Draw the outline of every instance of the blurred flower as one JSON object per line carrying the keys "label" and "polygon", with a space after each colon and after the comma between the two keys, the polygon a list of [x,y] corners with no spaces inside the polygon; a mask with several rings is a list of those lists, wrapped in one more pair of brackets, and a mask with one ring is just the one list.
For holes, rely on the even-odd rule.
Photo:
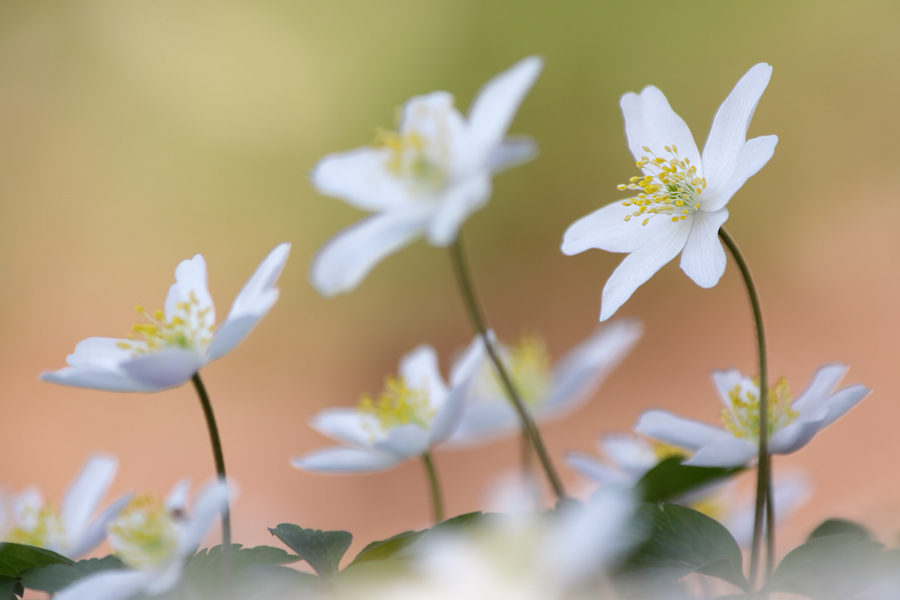
{"label": "blurred flower", "polygon": [[467,120],[454,108],[452,95],[444,91],[411,98],[404,105],[397,133],[384,133],[378,144],[324,157],[316,166],[311,175],[313,185],[323,194],[339,198],[356,207],[376,214],[339,234],[323,247],[312,263],[310,277],[312,285],[323,295],[330,296],[353,290],[379,261],[424,234],[432,245],[447,246],[454,241],[464,220],[487,202],[490,195],[492,174],[533,157],[537,151],[531,139],[503,139],[520,103],[542,69],[542,59],[530,56],[489,81],[474,100]]}
{"label": "blurred flower", "polygon": [[717,238],[718,230],[728,218],[727,203],[746,180],[760,170],[773,155],[778,138],[773,135],[746,140],[746,133],[757,104],[768,83],[772,68],[763,62],[753,67],[738,83],[716,113],[702,157],[686,124],[671,108],[662,92],[654,86],[648,86],[640,94],[628,93],[621,100],[629,147],[644,175],[619,186],[620,190],[638,191],[636,197],[608,205],[576,222],[565,232],[562,251],[569,256],[591,248],[630,253],[610,277],[603,291],[600,321],[606,320],[651,276],[683,250],[681,268],[699,285],[707,288],[716,285],[724,271],[727,258]]}
{"label": "blurred flower", "polygon": [[0,540],[45,548],[71,558],[76,559],[89,552],[102,542],[106,536],[105,526],[110,520],[115,518],[130,500],[131,495],[127,494],[114,502],[95,519],[91,519],[114,478],[117,468],[117,460],[113,456],[94,454],[87,460],[78,475],[65,492],[58,512],[46,504],[40,492],[33,487],[10,499],[5,510],[0,509],[0,516],[6,523],[0,522]]}
{"label": "blurred flower", "polygon": [[207,288],[206,264],[202,254],[181,262],[175,272],[176,281],[170,288],[164,309],[151,313],[138,305],[137,312],[148,320],[135,326],[129,339],[89,338],[77,344],[74,353],[66,358],[70,366],[54,372],[45,372],[40,377],[43,381],[76,387],[124,392],[153,392],[185,384],[204,365],[223,356],[234,348],[278,300],[279,290],[274,287],[288,256],[290,245],[284,242],[270,252],[238,294],[225,321],[216,329],[214,304]]}
{"label": "blurred flower", "polygon": [[55,600],[116,600],[130,598],[139,593],[149,596],[157,596],[170,590],[179,582],[186,559],[193,555],[213,521],[227,506],[229,487],[223,482],[211,482],[201,490],[194,505],[193,515],[187,517],[185,512],[188,484],[185,480],[174,487],[163,506],[146,494],[136,497],[120,516],[107,525],[110,543],[115,553],[127,568],[123,570],[107,570],[85,577],[55,596]]}
{"label": "blurred flower", "polygon": [[687,457],[688,453],[680,448],[659,442],[649,441],[634,434],[622,433],[607,434],[599,441],[598,448],[607,460],[603,461],[585,453],[577,452],[568,452],[565,458],[568,465],[585,477],[603,485],[612,485],[628,487],[634,486],[646,473],[661,461],[672,456],[680,456]]}
{"label": "blurred flower", "polygon": [[[696,453],[685,464],[700,466],[734,466],[747,464],[757,456],[759,433],[759,382],[732,369],[727,371],[715,371],[712,376],[724,405],[722,416],[724,430],[703,423],[679,417],[662,410],[651,410],[642,414],[634,431]],[[820,368],[809,386],[796,401],[792,401],[786,382],[782,379],[770,390],[768,406],[769,452],[773,454],[789,454],[802,448],[819,432],[841,417],[869,394],[870,390],[864,386],[856,384],[835,392],[836,387],[849,368],[841,364],[830,364]]]}
{"label": "blurred flower", "polygon": [[[602,327],[564,356],[553,367],[545,346],[539,338],[528,336],[512,347],[500,346],[499,352],[522,399],[537,421],[546,421],[569,414],[589,399],[606,377],[627,355],[643,333],[643,325],[635,319],[623,319]],[[519,423],[518,416],[511,404],[492,364],[484,361],[462,420],[451,441],[463,443],[482,441],[494,436],[515,431]]]}
{"label": "blurred flower", "polygon": [[313,419],[311,425],[321,433],[345,444],[315,451],[292,461],[294,468],[323,473],[351,473],[375,471],[390,468],[410,458],[421,456],[450,437],[458,425],[475,377],[483,357],[483,343],[480,337],[476,337],[452,372],[449,389],[440,374],[436,353],[432,347],[423,344],[402,358],[399,368],[399,377],[389,377],[381,395],[374,399],[365,395],[356,408],[325,409]]}

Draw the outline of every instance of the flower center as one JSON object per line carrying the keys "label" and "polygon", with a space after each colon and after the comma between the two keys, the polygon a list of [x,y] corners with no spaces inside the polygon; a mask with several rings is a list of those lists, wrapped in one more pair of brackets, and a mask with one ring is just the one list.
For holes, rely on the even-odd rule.
{"label": "flower center", "polygon": [[121,342],[117,346],[125,350],[130,350],[133,356],[152,354],[164,348],[178,348],[195,351],[201,351],[211,343],[216,324],[207,324],[211,306],[201,307],[195,294],[191,290],[188,301],[177,303],[175,307],[175,313],[167,320],[163,310],[157,310],[151,313],[140,305],[136,306],[136,312],[150,322],[139,323],[132,326],[132,333],[127,337],[135,343]]}
{"label": "flower center", "polygon": [[[725,428],[733,433],[736,437],[755,441],[759,439],[760,428],[759,419],[760,414],[758,394],[759,390],[757,382],[754,386],[748,386],[736,385],[734,389],[729,392],[730,408],[724,408],[722,412],[722,418]],[[790,424],[799,416],[799,412],[792,409],[790,393],[786,380],[782,378],[770,389],[768,399],[768,435],[770,436]]]}
{"label": "flower center", "polygon": [[632,190],[639,191],[636,197],[623,201],[623,206],[636,208],[634,212],[625,216],[625,221],[629,221],[633,218],[643,218],[642,225],[647,225],[650,219],[661,214],[670,216],[672,223],[687,219],[689,215],[699,209],[701,193],[707,187],[706,180],[697,175],[697,167],[691,164],[690,158],[680,158],[676,145],[664,147],[670,158],[663,158],[656,155],[646,145],[642,149],[650,155],[641,157],[635,164],[647,174],[643,177],[633,176],[627,184],[621,184],[617,186],[619,190]]}
{"label": "flower center", "polygon": [[49,549],[56,548],[63,548],[65,539],[63,527],[57,512],[48,506],[26,505],[16,516],[16,525],[10,531],[6,537],[7,542],[22,544]]}
{"label": "flower center", "polygon": [[145,569],[157,567],[169,562],[177,549],[179,537],[178,529],[173,517],[166,508],[147,494],[135,497],[126,509],[114,520],[107,525],[109,540],[117,556],[128,566],[137,569]]}
{"label": "flower center", "polygon": [[676,446],[653,440],[651,440],[652,451],[656,457],[658,462],[662,462],[664,460],[674,456],[686,458],[690,453],[684,449]]}
{"label": "flower center", "polygon": [[[548,396],[552,385],[551,360],[544,341],[536,335],[524,335],[514,346],[501,349],[502,359],[517,390],[525,404],[532,408],[536,408],[542,405]],[[485,362],[476,382],[475,396],[482,399],[507,402],[505,388],[492,364]]]}
{"label": "flower center", "polygon": [[416,425],[424,429],[428,429],[435,413],[430,405],[427,391],[423,389],[410,389],[402,377],[389,376],[386,380],[384,389],[378,397],[373,399],[370,395],[364,395],[359,402],[357,409],[361,414],[373,416],[383,432],[398,427],[410,424]]}

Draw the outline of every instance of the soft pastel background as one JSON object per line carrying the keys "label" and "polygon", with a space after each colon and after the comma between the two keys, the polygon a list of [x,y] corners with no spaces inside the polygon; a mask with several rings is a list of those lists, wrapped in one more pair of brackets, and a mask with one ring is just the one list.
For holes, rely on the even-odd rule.
{"label": "soft pastel background", "polygon": [[[420,242],[383,262],[354,293],[326,301],[307,284],[307,267],[318,246],[362,214],[311,189],[306,174],[322,155],[367,144],[378,126],[391,128],[397,107],[411,95],[442,89],[453,91],[464,110],[484,81],[530,53],[545,56],[546,67],[511,129],[536,137],[542,151],[537,161],[498,176],[492,202],[464,227],[471,263],[491,322],[502,338],[540,330],[557,357],[596,327],[602,286],[621,257],[596,251],[565,258],[557,248],[569,223],[620,195],[614,187],[636,172],[624,141],[618,98],[651,83],[659,86],[702,144],[716,108],[744,72],[759,61],[774,65],[774,76],[753,120],[751,135],[777,134],[781,140],[773,160],[732,199],[728,228],[741,245],[758,279],[767,320],[773,373],[787,375],[798,393],[821,363],[840,360],[853,366],[847,383],[863,382],[875,390],[871,398],[796,456],[775,460],[775,470],[801,465],[811,473],[818,495],[791,523],[782,550],[828,515],[860,519],[889,541],[900,531],[898,306],[900,107],[900,4],[886,0],[851,5],[839,0],[728,2],[556,2],[455,0],[394,2],[185,0],[52,2],[31,0],[0,3],[0,421],[0,482],[12,492],[37,483],[56,504],[68,482],[91,451],[115,453],[122,461],[114,492],[142,488],[162,495],[183,475],[201,483],[213,472],[202,414],[190,387],[153,395],[124,395],[54,387],[36,380],[40,371],[60,367],[77,341],[93,335],[119,336],[137,320],[133,305],[161,306],[177,262],[201,251],[209,263],[210,286],[221,316],[258,261],[281,240],[293,243],[279,304],[240,348],[203,372],[219,417],[229,470],[242,488],[235,510],[236,540],[248,544],[275,543],[264,528],[281,522],[351,530],[360,544],[429,523],[421,464],[367,476],[322,476],[293,471],[288,459],[328,443],[305,424],[322,407],[354,404],[362,392],[377,392],[404,352],[425,341],[436,346],[444,359],[471,339],[445,252]],[[717,423],[719,407],[707,373],[714,368],[755,369],[753,330],[742,285],[733,264],[715,289],[699,289],[672,263],[638,291],[619,313],[642,318],[648,331],[634,353],[579,414],[545,428],[547,442],[557,460],[569,449],[590,450],[601,432],[630,429],[641,410],[659,406]],[[517,464],[518,446],[512,441],[437,456],[451,514],[479,509],[494,477]],[[586,491],[583,481],[559,464],[570,487]]]}

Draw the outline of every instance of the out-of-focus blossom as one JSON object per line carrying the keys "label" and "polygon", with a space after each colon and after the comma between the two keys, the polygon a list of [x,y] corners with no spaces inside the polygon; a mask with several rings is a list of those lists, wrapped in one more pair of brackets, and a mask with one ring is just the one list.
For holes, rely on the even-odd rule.
{"label": "out-of-focus blossom", "polygon": [[681,267],[698,285],[708,288],[716,284],[724,272],[727,257],[717,238],[718,230],[728,218],[727,203],[744,182],[762,168],[774,153],[778,138],[773,135],[746,140],[747,130],[758,102],[770,79],[772,68],[761,62],[743,76],[716,113],[702,157],[686,124],[671,108],[662,92],[654,86],[648,86],[640,94],[628,93],[620,99],[629,147],[644,175],[634,177],[618,189],[637,191],[637,196],[608,205],[577,221],[565,233],[561,251],[570,256],[592,248],[629,254],[612,275],[603,290],[600,321],[607,320],[645,281],[682,251]]}
{"label": "out-of-focus blossom", "polygon": [[604,461],[582,452],[569,452],[566,456],[566,463],[585,477],[602,485],[613,485],[627,487],[634,486],[645,474],[662,460],[674,456],[687,456],[687,452],[679,448],[657,442],[652,442],[637,435],[625,433],[616,433],[603,436],[598,445],[599,452],[608,460]]}
{"label": "out-of-focus blossom", "polygon": [[442,91],[411,98],[404,105],[397,133],[385,133],[376,145],[323,157],[311,174],[312,184],[323,194],[339,198],[353,206],[376,214],[340,233],[322,248],[311,265],[310,281],[322,295],[331,296],[354,289],[377,263],[423,234],[432,245],[445,246],[453,243],[464,220],[488,201],[491,191],[491,177],[496,172],[531,158],[536,154],[536,147],[530,139],[506,139],[505,135],[521,102],[541,71],[542,59],[530,56],[489,81],[474,100],[467,119],[455,108],[453,95]]}
{"label": "out-of-focus blossom", "polygon": [[[759,433],[759,383],[733,369],[726,371],[715,371],[712,376],[724,406],[721,413],[724,428],[720,429],[707,424],[679,417],[663,410],[651,410],[642,414],[635,429],[639,433],[688,450],[695,454],[684,464],[700,466],[735,466],[747,464],[757,456]],[[783,379],[770,389],[768,400],[768,449],[771,454],[790,454],[807,445],[817,433],[830,425],[865,398],[871,391],[859,383],[834,391],[848,369],[847,365],[829,364],[818,369],[809,387],[793,402],[787,384]]]}
{"label": "out-of-focus blossom", "polygon": [[[549,354],[541,340],[532,336],[525,337],[513,347],[500,346],[499,352],[523,401],[537,421],[546,421],[569,414],[589,399],[606,377],[627,355],[642,335],[643,327],[638,320],[624,319],[602,326],[592,335],[573,349],[552,366]],[[459,427],[451,441],[463,443],[482,441],[516,430],[519,424],[518,416],[511,404],[492,364],[485,361],[481,369],[471,398]]]}
{"label": "out-of-focus blossom", "polygon": [[424,344],[403,357],[399,367],[399,377],[388,377],[383,393],[376,398],[364,396],[356,408],[325,409],[313,419],[311,425],[321,433],[338,441],[344,445],[318,450],[293,460],[292,465],[298,469],[327,473],[352,473],[376,471],[392,467],[410,458],[419,457],[450,437],[458,425],[483,357],[483,341],[477,336],[452,371],[448,387],[440,373],[436,351]]}
{"label": "out-of-focus blossom", "polygon": [[92,518],[114,478],[118,464],[114,456],[95,454],[88,459],[75,479],[66,490],[58,511],[47,504],[37,488],[29,488],[20,494],[9,499],[5,507],[0,507],[0,540],[45,548],[71,558],[76,559],[88,553],[102,542],[106,536],[106,524],[117,516],[130,500],[131,494],[119,498],[97,516]]}
{"label": "out-of-focus blossom", "polygon": [[154,392],[184,384],[204,365],[223,356],[234,348],[278,300],[279,292],[275,285],[289,254],[290,244],[284,243],[276,247],[259,266],[237,296],[225,321],[217,327],[213,302],[207,287],[206,262],[201,254],[180,263],[175,272],[176,281],[170,288],[163,310],[150,312],[138,305],[137,312],[148,321],[133,326],[133,335],[126,339],[90,337],[77,344],[74,353],[67,357],[69,367],[40,375],[41,380],[75,387],[123,392]]}
{"label": "out-of-focus blossom", "polygon": [[174,588],[180,580],[185,562],[196,550],[214,520],[227,507],[229,488],[224,482],[211,482],[199,492],[190,517],[186,512],[188,485],[185,480],[176,486],[162,505],[151,497],[143,495],[136,497],[118,517],[107,525],[110,543],[115,553],[125,565],[126,569],[104,571],[85,577],[55,596],[55,600],[117,600],[129,598],[139,593],[149,596],[157,596]]}

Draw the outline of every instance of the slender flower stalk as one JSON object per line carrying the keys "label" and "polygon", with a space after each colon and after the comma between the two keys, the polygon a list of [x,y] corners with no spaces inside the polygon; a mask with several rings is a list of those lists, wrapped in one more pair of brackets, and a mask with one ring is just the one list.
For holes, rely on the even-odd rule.
{"label": "slender flower stalk", "polygon": [[423,461],[429,481],[432,499],[434,520],[436,524],[442,522],[444,519],[443,500],[439,481],[435,467],[430,452],[425,452],[422,456]]}
{"label": "slender flower stalk", "polygon": [[749,577],[751,584],[755,584],[761,548],[763,524],[768,503],[767,534],[766,538],[767,552],[767,576],[772,572],[774,557],[774,509],[771,505],[769,490],[771,486],[771,463],[768,451],[769,417],[768,402],[768,373],[766,341],[761,308],[757,290],[747,264],[736,244],[724,228],[720,228],[718,234],[733,257],[742,275],[750,301],[755,322],[758,352],[759,380],[759,443],[757,489]]}
{"label": "slender flower stalk", "polygon": [[566,495],[560,479],[544,445],[539,430],[524,404],[500,357],[495,344],[489,335],[487,325],[476,296],[465,258],[460,234],[450,246],[450,253],[457,281],[471,322],[477,333],[484,341],[485,348],[504,388],[519,417],[523,436],[529,440],[535,451],[555,494],[559,500],[565,499]]}
{"label": "slender flower stalk", "polygon": [[[226,483],[226,472],[221,441],[213,409],[206,389],[198,372],[193,375],[192,382],[200,400],[206,421],[216,467],[217,477],[220,482]],[[230,509],[226,498],[224,508],[221,514],[223,542],[223,549],[226,554],[230,553],[231,540]]]}

